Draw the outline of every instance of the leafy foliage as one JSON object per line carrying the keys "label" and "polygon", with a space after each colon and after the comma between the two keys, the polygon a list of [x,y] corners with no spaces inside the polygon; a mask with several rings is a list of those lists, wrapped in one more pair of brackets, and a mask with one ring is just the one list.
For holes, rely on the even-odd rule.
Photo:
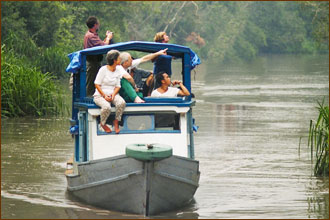
{"label": "leafy foliage", "polygon": [[307,31],[307,35],[309,39],[314,39],[316,44],[319,49],[328,51],[329,47],[329,2],[311,1],[307,1],[301,3],[299,14],[304,20],[305,28]]}
{"label": "leafy foliage", "polygon": [[[328,27],[329,23],[329,3],[309,1],[305,2],[258,2],[241,2],[187,1],[157,2],[126,1],[122,2],[114,1],[107,2],[101,1],[93,2],[89,1],[77,2],[10,2],[4,1],[2,5],[2,39],[11,38],[11,33],[15,33],[20,38],[33,40],[37,47],[59,47],[66,53],[81,49],[83,44],[83,37],[87,29],[85,22],[88,16],[97,16],[101,22],[100,37],[103,38],[106,30],[114,31],[114,38],[115,42],[134,40],[140,40],[153,41],[154,33],[165,30],[171,38],[171,42],[191,46],[202,58],[212,58],[222,61],[228,61],[235,57],[244,60],[250,60],[262,53],[314,53],[320,51],[327,51],[329,47]],[[193,33],[205,42],[205,44],[187,40]]]}

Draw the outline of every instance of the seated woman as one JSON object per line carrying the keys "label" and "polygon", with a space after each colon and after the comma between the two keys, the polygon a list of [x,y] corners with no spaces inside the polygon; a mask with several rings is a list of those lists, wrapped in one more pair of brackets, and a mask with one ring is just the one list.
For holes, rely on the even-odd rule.
{"label": "seated woman", "polygon": [[[156,76],[156,84],[160,84],[160,86],[151,93],[151,97],[171,97],[184,96],[188,96],[191,94],[190,93],[185,86],[184,86],[182,82],[175,80],[172,83],[170,78],[166,72],[159,72]],[[171,83],[173,86],[175,85],[179,85],[181,89],[175,87],[170,87]]]}
{"label": "seated woman", "polygon": [[116,50],[111,50],[107,53],[106,58],[108,65],[101,67],[98,73],[94,82],[96,87],[94,95],[94,100],[95,104],[101,107],[100,125],[104,130],[105,132],[110,133],[112,132],[110,128],[105,124],[111,112],[111,103],[115,104],[116,110],[115,120],[113,122],[116,134],[120,133],[119,125],[123,112],[126,106],[126,103],[122,97],[118,93],[121,87],[120,81],[122,77],[122,73],[119,68],[115,68],[120,64],[121,61],[119,56],[120,52]]}

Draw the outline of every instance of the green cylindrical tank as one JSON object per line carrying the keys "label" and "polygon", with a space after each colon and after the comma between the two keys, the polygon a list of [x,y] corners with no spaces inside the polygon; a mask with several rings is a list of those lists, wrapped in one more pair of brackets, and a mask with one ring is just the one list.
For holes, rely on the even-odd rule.
{"label": "green cylindrical tank", "polygon": [[135,159],[145,161],[151,161],[164,159],[169,157],[172,156],[172,147],[168,145],[162,144],[131,144],[126,146],[126,155]]}

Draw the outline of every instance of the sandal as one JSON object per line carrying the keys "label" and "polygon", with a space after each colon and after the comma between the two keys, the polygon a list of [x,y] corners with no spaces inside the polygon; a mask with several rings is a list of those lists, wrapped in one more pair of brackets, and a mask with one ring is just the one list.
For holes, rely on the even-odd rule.
{"label": "sandal", "polygon": [[100,125],[104,130],[106,133],[111,133],[112,132],[110,128],[105,124],[106,125],[102,125],[100,122]]}

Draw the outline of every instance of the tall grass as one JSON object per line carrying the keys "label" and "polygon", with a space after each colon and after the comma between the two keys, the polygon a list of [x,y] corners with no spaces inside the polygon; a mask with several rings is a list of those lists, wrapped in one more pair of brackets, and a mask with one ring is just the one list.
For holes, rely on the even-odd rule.
{"label": "tall grass", "polygon": [[69,58],[68,60],[67,54],[74,51],[73,46],[69,45],[60,47],[55,45],[50,47],[38,47],[34,41],[29,37],[23,39],[19,37],[14,33],[9,33],[7,38],[4,39],[2,43],[7,49],[11,48],[12,52],[21,57],[27,57],[28,59],[25,63],[31,66],[35,66],[39,68],[42,73],[48,72],[52,74],[57,78],[68,78],[69,74],[64,71],[69,63]]}
{"label": "tall grass", "polygon": [[54,77],[48,73],[43,73],[35,67],[31,67],[27,61],[28,59],[22,55],[18,55],[12,50],[7,49],[5,45],[1,45],[1,50],[1,117],[10,117],[30,115],[38,116],[62,114],[66,107],[63,98],[64,94],[54,82]]}
{"label": "tall grass", "polygon": [[43,73],[47,72],[51,73],[57,78],[65,78],[69,79],[70,74],[68,74],[65,70],[70,61],[67,55],[73,51],[75,50],[71,50],[70,52],[67,52],[67,48],[63,48],[56,46],[51,46],[53,47],[45,48],[40,48],[40,54],[34,58],[33,62],[35,66],[38,66]]}
{"label": "tall grass", "polygon": [[6,49],[11,49],[11,53],[12,52],[16,54],[23,55],[30,58],[30,60],[32,59],[39,54],[40,54],[40,52],[37,46],[33,40],[29,37],[23,38],[19,37],[19,36],[12,32],[11,31],[5,39],[2,39],[2,41],[1,45],[6,45]]}
{"label": "tall grass", "polygon": [[311,149],[311,156],[313,161],[315,155],[314,176],[329,176],[329,107],[324,105],[324,99],[322,103],[318,102],[318,106],[319,114],[317,121],[310,120],[310,124],[308,144]]}

